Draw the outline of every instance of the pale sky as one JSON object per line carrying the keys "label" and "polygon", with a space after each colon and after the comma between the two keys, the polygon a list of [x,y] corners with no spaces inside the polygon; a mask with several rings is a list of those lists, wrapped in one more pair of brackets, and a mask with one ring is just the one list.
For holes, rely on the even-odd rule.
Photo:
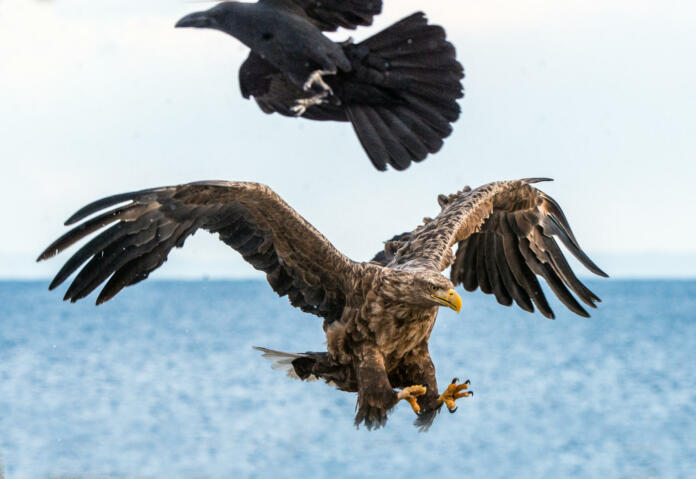
{"label": "pale sky", "polygon": [[[416,10],[424,9],[432,22],[444,25],[467,72],[461,117],[442,151],[404,172],[375,172],[348,124],[312,122],[262,114],[254,102],[241,99],[236,72],[249,51],[233,38],[219,32],[172,28],[180,16],[211,4],[173,0],[56,0],[52,1],[0,0],[0,119],[1,213],[5,224],[0,240],[0,277],[45,278],[55,273],[70,254],[36,265],[37,253],[64,231],[63,221],[81,206],[102,196],[149,187],[209,179],[258,181],[270,185],[344,253],[356,260],[368,260],[391,235],[414,228],[423,217],[438,213],[436,195],[497,180],[546,175],[557,180],[540,186],[561,204],[582,246],[612,276],[696,276],[696,228],[693,185],[696,177],[696,3],[685,1],[577,1],[385,0],[384,12],[372,28],[339,33],[333,37],[363,39]],[[198,233],[152,277],[252,277],[256,274],[237,254],[205,232]]]}

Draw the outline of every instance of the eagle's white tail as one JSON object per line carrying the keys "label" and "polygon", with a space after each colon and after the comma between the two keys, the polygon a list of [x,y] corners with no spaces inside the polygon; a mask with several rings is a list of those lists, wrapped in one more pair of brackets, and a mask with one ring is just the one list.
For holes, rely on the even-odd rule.
{"label": "eagle's white tail", "polygon": [[[296,379],[301,379],[297,374],[292,363],[295,360],[301,358],[309,358],[310,356],[306,354],[292,353],[278,351],[260,347],[253,346],[253,349],[262,352],[262,357],[272,361],[273,363],[271,367],[275,370],[282,370],[286,371],[287,376]],[[317,376],[311,375],[304,381],[314,381],[318,380]]]}

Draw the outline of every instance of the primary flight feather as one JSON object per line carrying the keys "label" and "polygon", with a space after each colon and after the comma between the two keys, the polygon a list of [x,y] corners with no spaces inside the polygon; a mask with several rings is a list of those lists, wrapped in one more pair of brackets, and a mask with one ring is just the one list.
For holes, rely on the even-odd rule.
{"label": "primary flight feather", "polygon": [[[92,233],[102,230],[68,259],[49,287],[54,289],[78,271],[63,298],[74,302],[85,297],[105,282],[96,303],[107,301],[127,286],[140,282],[165,262],[170,251],[200,228],[219,235],[220,239],[240,253],[253,267],[264,272],[272,289],[301,310],[324,318],[327,352],[286,353],[260,348],[264,355],[289,368],[300,379],[323,379],[345,391],[359,393],[355,423],[377,428],[386,422],[387,413],[402,399],[408,401],[419,416],[415,424],[426,429],[444,404],[453,412],[456,400],[469,395],[468,384],[454,381],[440,394],[427,344],[440,306],[460,311],[462,304],[454,285],[462,283],[468,291],[480,287],[484,293],[494,294],[499,303],[510,306],[513,301],[529,312],[536,306],[545,316],[554,317],[536,277],[542,276],[562,302],[578,315],[588,316],[573,295],[592,308],[600,300],[575,277],[557,244],[556,238],[593,273],[606,276],[581,250],[560,207],[552,198],[532,186],[539,178],[495,183],[437,198],[442,208],[437,217],[406,233],[393,237],[371,262],[355,262],[344,255],[267,186],[254,183],[210,181],[143,190],[109,197],[87,205],[66,221],[67,225],[79,224],[49,246],[37,260],[49,259]],[[441,273],[451,265],[451,280]]]}

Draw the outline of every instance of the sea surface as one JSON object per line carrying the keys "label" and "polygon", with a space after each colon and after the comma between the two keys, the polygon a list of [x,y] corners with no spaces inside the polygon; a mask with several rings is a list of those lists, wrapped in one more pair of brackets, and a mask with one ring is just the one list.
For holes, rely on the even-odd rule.
{"label": "sea surface", "polygon": [[13,478],[301,478],[385,478],[696,478],[696,281],[595,281],[588,283],[604,301],[590,320],[572,316],[555,301],[556,321],[498,305],[492,297],[477,293],[465,293],[462,314],[442,309],[429,344],[441,386],[455,376],[470,380],[475,397],[460,400],[456,414],[441,413],[428,433],[420,433],[411,424],[415,416],[405,402],[394,409],[386,428],[371,432],[353,427],[355,395],[338,391],[320,382],[305,383],[288,378],[250,347],[254,345],[289,351],[324,350],[321,320],[293,309],[262,281],[219,281],[169,282],[152,280],[126,290],[106,305],[94,307],[94,296],[78,304],[61,303],[61,292],[47,292],[45,282],[0,282],[0,477]]}

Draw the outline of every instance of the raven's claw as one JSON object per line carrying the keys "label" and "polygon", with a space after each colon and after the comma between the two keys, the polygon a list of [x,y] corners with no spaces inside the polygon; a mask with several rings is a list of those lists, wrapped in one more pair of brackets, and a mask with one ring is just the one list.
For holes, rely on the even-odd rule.
{"label": "raven's claw", "polygon": [[326,102],[326,98],[329,94],[328,92],[324,92],[319,94],[312,97],[306,98],[302,98],[295,101],[295,105],[290,108],[290,111],[296,116],[301,116],[305,113],[307,109],[313,106],[322,104]]}
{"label": "raven's claw", "polygon": [[313,90],[315,85],[320,87],[324,93],[333,94],[331,87],[323,80],[323,75],[328,74],[335,74],[335,72],[324,70],[314,70],[308,77],[306,81],[303,86],[303,89],[308,92]]}

